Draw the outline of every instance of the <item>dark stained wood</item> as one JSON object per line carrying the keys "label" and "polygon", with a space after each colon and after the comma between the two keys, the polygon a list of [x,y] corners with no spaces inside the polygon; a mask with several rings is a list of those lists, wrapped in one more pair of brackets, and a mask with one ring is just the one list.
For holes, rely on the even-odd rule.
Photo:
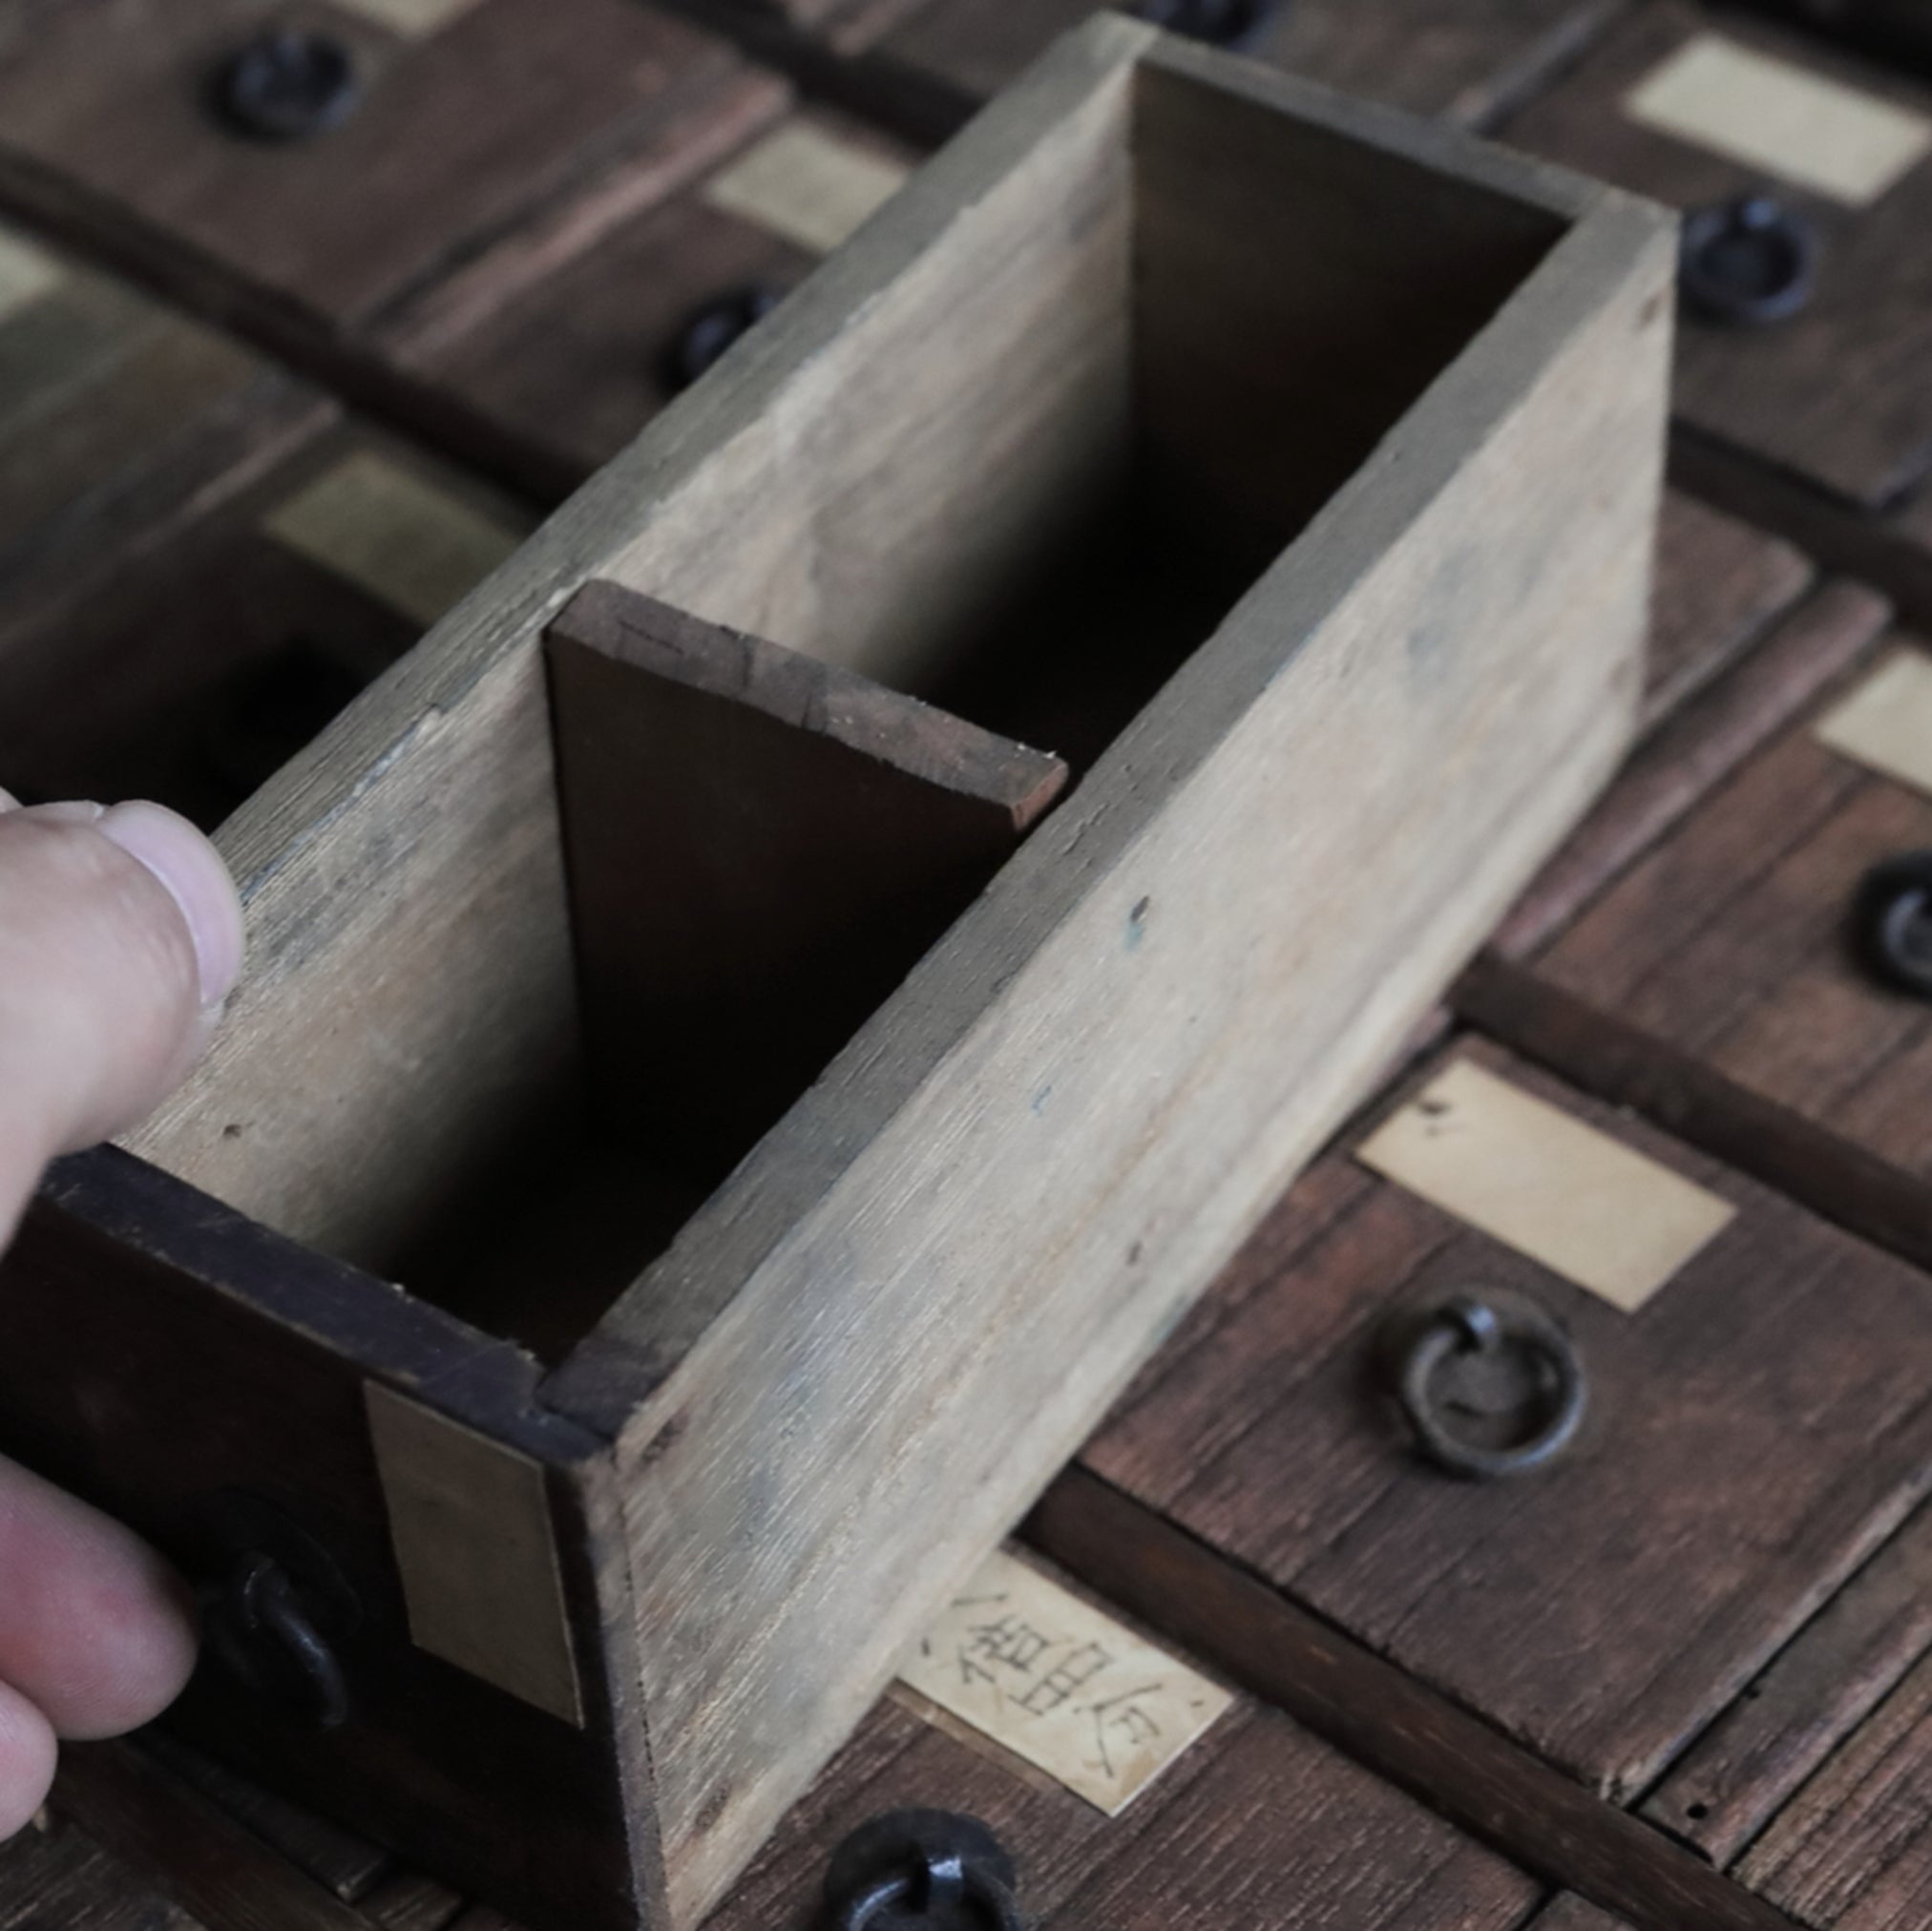
{"label": "dark stained wood", "polygon": [[591,583],[549,626],[549,667],[574,923],[594,1074],[605,1110],[668,1155],[731,1165],[779,1117],[991,876],[1064,787],[1066,766],[842,668],[689,617],[614,584]]}
{"label": "dark stained wood", "polygon": [[[234,1558],[210,1534],[209,1501],[233,1488],[266,1499],[326,1550],[360,1602],[361,1624],[337,1643],[349,1686],[352,1720],[326,1733],[281,1718],[208,1659],[168,1722],[198,1746],[384,1842],[407,1840],[427,1864],[521,1909],[541,1900],[590,1927],[630,1925],[624,1765],[641,1737],[615,1732],[597,1631],[576,1611],[579,1665],[593,1683],[587,1729],[579,1731],[412,1647],[363,1404],[370,1376],[431,1396],[438,1409],[558,1471],[551,1500],[571,1603],[586,1600],[578,1556],[587,1533],[573,1474],[595,1451],[590,1438],[534,1408],[535,1362],[374,1279],[284,1241],[125,1154],[106,1148],[57,1165],[0,1270],[0,1401],[5,1451],[108,1508],[158,1543],[196,1583],[219,1580]],[[100,1763],[106,1814],[154,1858],[173,1837],[150,1811],[147,1792],[163,1780],[172,1805],[217,1806],[120,1754],[72,1761]],[[338,1922],[346,1908],[326,1885],[303,1875],[318,1925]],[[279,1871],[294,1868],[225,1813],[222,1844],[236,1834]],[[100,1812],[88,1808],[82,1821],[109,1836]],[[648,1794],[629,1791],[647,1829]]]}
{"label": "dark stained wood", "polygon": [[1923,1924],[1932,1915],[1932,1664],[1922,1663],[1863,1727],[1811,1781],[1736,1866],[1737,1877],[1799,1923],[1818,1931],[1883,1931]]}
{"label": "dark stained wood", "polygon": [[160,1893],[147,1874],[112,1855],[81,1829],[49,1812],[42,1826],[32,1827],[0,1845],[0,1931],[213,1931]]}
{"label": "dark stained wood", "polygon": [[1642,1815],[1682,1837],[1721,1866],[1730,1863],[1820,1765],[1833,1749],[1932,1648],[1932,1514],[1922,1509],[1806,1628],[1680,1762],[1642,1807]]}
{"label": "dark stained wood", "polygon": [[1580,1072],[1580,1056],[1616,1055],[1625,1068],[1610,1089],[1628,1099],[1631,1080],[1646,1080],[1655,1104],[1708,1113],[1740,1094],[1754,1123],[1726,1131],[1725,1153],[1873,1236],[1896,1241],[1923,1265],[1932,1253],[1932,1219],[1922,1188],[1932,1176],[1932,1119],[1922,1104],[1922,1069],[1932,1049],[1932,1019],[1922,1003],[1880,987],[1856,959],[1846,931],[1854,892],[1869,867],[1898,852],[1932,846],[1932,801],[1825,748],[1813,735],[1817,714],[1906,638],[1889,632],[1737,767],[1695,812],[1628,868],[1583,913],[1526,957],[1534,997],[1481,998],[1482,1019],[1538,1055]]}
{"label": "dark stained wood", "polygon": [[1530,1931],[1633,1931],[1628,1922],[1573,1895],[1566,1895],[1556,1900],[1531,1921]]}
{"label": "dark stained wood", "polygon": [[161,1731],[150,1731],[141,1739],[141,1751],[171,1778],[209,1799],[291,1864],[347,1902],[363,1897],[394,1861],[390,1854],[368,1840],[280,1797]]}
{"label": "dark stained wood", "polygon": [[[1870,207],[1858,210],[1784,183],[1776,191],[1816,225],[1823,250],[1816,293],[1802,313],[1775,325],[1737,329],[1682,317],[1674,409],[1683,423],[1873,511],[1923,479],[1932,462],[1932,388],[1922,374],[1932,345],[1932,256],[1921,243],[1932,223],[1932,158],[1927,158]],[[1687,209],[1719,201],[1765,185],[1761,175],[1732,160],[1647,128],[1619,105],[1630,89],[1710,21],[1692,8],[1668,0],[1646,8],[1568,77],[1502,125],[1503,139]],[[1820,44],[1730,14],[1721,23],[1726,34],[1925,114],[1932,109],[1932,93],[1897,74],[1857,63]]]}
{"label": "dark stained wood", "polygon": [[[658,120],[729,79],[738,63],[724,42],[637,0],[476,0],[428,35],[405,36],[352,5],[318,0],[290,16],[259,0],[209,0],[189,10],[146,0],[82,0],[24,23],[0,46],[0,192],[123,258],[169,270],[168,258],[187,258],[210,293],[244,307],[279,306],[327,331],[368,321],[650,136]],[[291,22],[331,32],[348,48],[362,73],[362,104],[345,124],[306,141],[266,145],[229,134],[208,108],[209,78],[228,54],[265,25]]]}
{"label": "dark stained wood", "polygon": [[1578,830],[1556,854],[1492,937],[1491,950],[1503,957],[1520,957],[1544,942],[1717,787],[1774,733],[1867,649],[1885,627],[1890,609],[1882,599],[1858,585],[1835,579],[1796,605],[1731,674],[1712,683],[1654,728]]}
{"label": "dark stained wood", "polygon": [[369,1921],[249,1835],[237,1821],[144,1757],[136,1746],[121,1742],[68,1747],[55,1788],[54,1809],[116,1856],[157,1879],[159,1889],[214,1931],[369,1931]]}
{"label": "dark stained wood", "polygon": [[[1472,1040],[1455,1048],[1733,1202],[1736,1218],[1636,1314],[1624,1313],[1336,1153],[1304,1177],[1082,1455],[1084,1466],[1614,1801],[1634,1801],[1884,1538],[1932,1483],[1932,1410],[1922,1366],[1932,1355],[1932,1281],[1732,1173]],[[1474,1284],[1525,1294],[1570,1329],[1590,1378],[1591,1412],[1580,1443],[1534,1480],[1459,1484],[1418,1459],[1387,1391],[1386,1323],[1423,1297]]]}
{"label": "dark stained wood", "polygon": [[382,1931],[444,1931],[463,1909],[464,1900],[455,1891],[429,1877],[414,1873],[400,1873],[382,1881],[358,1902],[361,1914]]}
{"label": "dark stained wood", "polygon": [[[87,578],[87,591],[24,627],[0,650],[0,773],[10,787],[41,797],[150,795],[212,827],[310,739],[356,692],[419,639],[428,613],[403,609],[374,588],[276,538],[266,521],[347,461],[374,457],[502,532],[507,545],[534,525],[536,512],[361,422],[308,438],[293,455],[260,475],[233,478],[227,501],[210,506],[193,527]],[[371,502],[370,516],[393,514]]]}
{"label": "dark stained wood", "polygon": [[1084,1468],[1061,1476],[1027,1522],[1025,1538],[1090,1586],[1228,1674],[1232,1679],[1540,1877],[1565,1885],[1655,1931],[1791,1931],[1786,1920],[1655,1829],[1597,1798],[1413,1676],[1402,1672]]}
{"label": "dark stained wood", "polygon": [[[754,285],[781,296],[812,270],[820,257],[772,230],[710,203],[704,192],[712,171],[691,171],[698,178],[674,196],[653,199],[643,210],[540,278],[515,299],[504,300],[500,271],[478,312],[454,325],[448,316],[412,322],[392,352],[402,366],[482,421],[501,443],[525,451],[524,467],[552,484],[570,488],[610,458],[680,389],[674,356],[685,329],[703,308]],[[915,158],[911,149],[821,108],[779,118],[786,94],[767,79],[733,125],[738,134],[764,136],[782,125],[807,126],[904,163]],[[734,149],[718,157],[722,165],[738,157]]]}
{"label": "dark stained wood", "polygon": [[[1256,57],[1346,92],[1478,126],[1533,89],[1586,47],[1618,15],[1622,0],[1303,0],[1285,7],[1248,51]],[[1096,10],[1097,0],[929,0],[906,21],[874,43],[872,62],[916,96],[920,110],[934,117],[963,115],[1004,86],[1056,37]]]}

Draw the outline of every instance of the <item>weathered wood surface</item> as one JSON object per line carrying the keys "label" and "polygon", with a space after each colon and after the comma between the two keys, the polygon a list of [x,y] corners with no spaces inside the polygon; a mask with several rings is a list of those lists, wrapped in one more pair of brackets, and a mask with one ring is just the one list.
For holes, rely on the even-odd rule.
{"label": "weathered wood surface", "polygon": [[[1724,1154],[1926,1264],[1932,1264],[1932,1227],[1924,1207],[1932,1153],[1917,1072],[1932,1035],[1922,1003],[1878,984],[1846,935],[1854,895],[1868,869],[1894,854],[1932,845],[1932,800],[1828,748],[1816,737],[1816,719],[1891,653],[1918,646],[1903,633],[1886,632],[1731,773],[1695,812],[1634,862],[1570,923],[1525,955],[1522,997],[1482,996],[1468,1008],[1533,1052],[1628,1100],[1643,1082],[1648,1104],[1705,1115],[1739,1114]],[[1585,1066],[1615,1053],[1621,1072]]]}
{"label": "weathered wood surface", "polygon": [[[1086,1450],[1082,1464],[1492,1722],[1590,1787],[1622,1803],[1638,1797],[1922,1498],[1932,1428],[1922,1371],[1932,1343],[1932,1283],[1735,1175],[1472,1042],[1455,1048],[1733,1202],[1738,1216],[1639,1312],[1628,1315],[1336,1153],[1302,1179]],[[1568,1327],[1587,1370],[1592,1406],[1582,1441],[1544,1475],[1502,1485],[1455,1483],[1416,1458],[1387,1387],[1386,1323],[1424,1297],[1467,1286],[1523,1292]],[[1802,1362],[1802,1394],[1785,1383]]]}
{"label": "weathered wood surface", "polygon": [[[1870,206],[1853,207],[1788,181],[1774,182],[1775,193],[1815,223],[1822,246],[1815,294],[1800,314],[1771,325],[1739,328],[1683,317],[1673,407],[1681,422],[1774,467],[1792,471],[1867,509],[1880,509],[1932,468],[1932,388],[1922,374],[1932,345],[1932,258],[1919,241],[1932,225],[1932,157],[1926,157]],[[1712,204],[1768,185],[1764,172],[1641,124],[1622,105],[1632,88],[1712,22],[1701,12],[1667,0],[1646,7],[1571,75],[1502,125],[1500,137],[1684,208]],[[1725,37],[1770,52],[1923,115],[1932,112],[1932,92],[1897,74],[1858,64],[1818,43],[1728,14],[1718,23]]]}
{"label": "weathered wood surface", "polygon": [[[1618,16],[1623,0],[1303,0],[1281,8],[1243,52],[1339,91],[1479,127],[1572,60]],[[872,43],[871,53],[885,85],[913,94],[913,110],[934,119],[961,115],[1007,84],[1056,36],[1094,12],[1098,0],[926,0],[908,19]]]}
{"label": "weathered wood surface", "polygon": [[1082,1468],[1057,1480],[1024,1527],[1027,1539],[1093,1588],[1186,1646],[1251,1693],[1290,1715],[1547,1881],[1570,1887],[1654,1931],[1789,1931],[1788,1920],[1648,1824],[1608,1804],[1512,1743],[1466,1710],[1373,1653],[1166,1519]]}
{"label": "weathered wood surface", "polygon": [[346,122],[304,140],[268,144],[231,133],[209,108],[210,81],[225,57],[278,18],[263,0],[211,0],[189,10],[144,0],[84,0],[53,10],[23,9],[0,46],[0,196],[221,307],[292,314],[326,333],[367,323],[623,157],[627,145],[647,142],[659,122],[731,81],[739,62],[724,42],[657,9],[621,0],[482,0],[446,10],[429,32],[399,31],[374,8],[323,6],[312,21],[346,46],[360,74],[361,102]]}

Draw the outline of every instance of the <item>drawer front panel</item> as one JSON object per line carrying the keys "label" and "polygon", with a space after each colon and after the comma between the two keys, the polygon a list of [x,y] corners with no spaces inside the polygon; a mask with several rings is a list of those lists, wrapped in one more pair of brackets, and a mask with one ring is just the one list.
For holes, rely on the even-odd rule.
{"label": "drawer front panel", "polygon": [[[1897,1522],[1924,1486],[1932,1425],[1922,1368],[1932,1340],[1932,1282],[1712,1164],[1535,1075],[1492,1047],[1467,1043],[1454,1053],[1691,1182],[1735,1212],[1631,1313],[1567,1279],[1579,1238],[1614,1256],[1619,1244],[1585,1212],[1591,1177],[1582,1168],[1550,1199],[1560,1228],[1549,1266],[1338,1152],[1307,1176],[1085,1453],[1087,1464],[1615,1799],[1635,1796]],[[1543,1472],[1494,1481],[1454,1481],[1421,1457],[1396,1398],[1411,1320],[1463,1292],[1538,1311],[1569,1334],[1588,1387],[1581,1436]],[[1482,1432],[1484,1409],[1525,1401],[1523,1388],[1449,1383],[1447,1426]],[[1652,1228],[1659,1216],[1643,1195],[1602,1197],[1609,1227]],[[1507,1163],[1490,1186],[1529,1184]],[[1505,1216],[1510,1238],[1539,1242]]]}
{"label": "drawer front panel", "polygon": [[[1932,261],[1922,244],[1932,208],[1932,92],[1809,42],[1727,18],[1720,34],[1688,7],[1648,7],[1571,76],[1502,127],[1502,139],[1690,211],[1715,208],[1739,197],[1767,192],[1810,229],[1816,247],[1811,295],[1784,318],[1757,323],[1712,319],[1689,303],[1682,317],[1675,409],[1686,425],[1871,510],[1922,480],[1932,462],[1932,388],[1922,375],[1932,346]],[[1736,137],[1766,129],[1765,157],[1742,154]],[[1804,91],[1822,81],[1837,90],[1815,99]],[[1806,132],[1815,120],[1827,124],[1825,138]]]}

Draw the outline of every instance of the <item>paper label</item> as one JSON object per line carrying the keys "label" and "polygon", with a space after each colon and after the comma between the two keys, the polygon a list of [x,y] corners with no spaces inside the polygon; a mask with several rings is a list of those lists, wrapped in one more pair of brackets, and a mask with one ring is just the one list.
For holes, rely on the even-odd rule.
{"label": "paper label", "polygon": [[1883,195],[1932,149],[1932,120],[1890,102],[1711,32],[1695,36],[1654,70],[1625,98],[1626,113],[1644,125],[1855,206],[1866,206]]}
{"label": "paper label", "polygon": [[1628,1313],[1637,1311],[1735,1216],[1733,1206],[1621,1142],[1465,1060],[1450,1064],[1355,1151],[1362,1164]]}
{"label": "paper label", "polygon": [[1167,1653],[1150,1645],[1025,1562],[998,1551],[928,1631],[900,1673],[906,1685],[1108,1814],[1118,1815],[1231,1706],[1233,1696]]}
{"label": "paper label", "polygon": [[1913,648],[1895,654],[1819,721],[1815,735],[1829,748],[1882,775],[1932,796],[1932,656]]}
{"label": "paper label", "polygon": [[827,255],[841,244],[901,187],[910,171],[907,165],[843,138],[808,121],[794,119],[778,128],[707,180],[702,194],[709,206],[759,226],[808,252]]}
{"label": "paper label", "polygon": [[262,527],[281,543],[351,582],[427,628],[518,547],[522,534],[373,451],[359,451],[336,464],[270,513]]}
{"label": "paper label", "polygon": [[4,321],[52,291],[65,278],[63,269],[50,253],[17,232],[0,227],[0,321]]}
{"label": "paper label", "polygon": [[430,37],[475,7],[479,0],[339,0],[347,9],[405,38],[415,40]]}

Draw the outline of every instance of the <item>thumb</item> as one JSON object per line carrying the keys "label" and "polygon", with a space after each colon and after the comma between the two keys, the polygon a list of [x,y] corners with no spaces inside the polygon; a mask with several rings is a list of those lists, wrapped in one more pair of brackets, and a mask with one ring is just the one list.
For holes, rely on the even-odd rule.
{"label": "thumb", "polygon": [[242,913],[235,889],[217,851],[188,821],[155,804],[58,804],[21,809],[0,792],[0,1248],[5,1246],[47,1160],[107,1137],[142,1118],[178,1083],[203,1050],[240,970],[242,953]]}

